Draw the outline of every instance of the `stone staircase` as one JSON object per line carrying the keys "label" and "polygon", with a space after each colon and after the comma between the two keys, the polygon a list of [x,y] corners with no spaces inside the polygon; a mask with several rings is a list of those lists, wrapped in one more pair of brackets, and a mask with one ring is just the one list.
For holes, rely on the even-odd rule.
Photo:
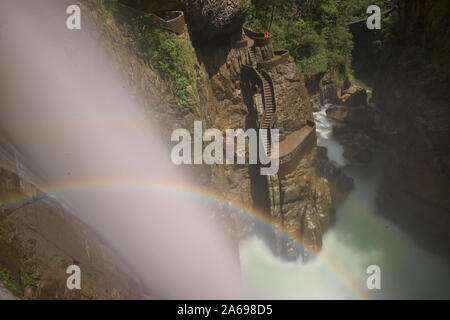
{"label": "stone staircase", "polygon": [[263,88],[264,106],[265,108],[263,118],[260,125],[261,135],[262,142],[267,155],[270,156],[271,152],[272,142],[270,129],[273,122],[272,120],[274,116],[275,112],[275,100],[274,93],[271,80],[269,74],[262,72]]}
{"label": "stone staircase", "polygon": [[275,112],[276,109],[274,92],[272,80],[269,74],[263,70],[259,71],[257,69],[257,60],[254,46],[248,46],[248,53],[249,63],[262,82],[262,95],[264,108],[264,112],[263,117],[260,124],[260,137],[265,151],[267,156],[271,155],[272,142],[270,129],[272,125]]}
{"label": "stone staircase", "polygon": [[256,53],[255,52],[255,47],[249,47],[248,49],[249,61],[251,66],[256,67],[257,65]]}

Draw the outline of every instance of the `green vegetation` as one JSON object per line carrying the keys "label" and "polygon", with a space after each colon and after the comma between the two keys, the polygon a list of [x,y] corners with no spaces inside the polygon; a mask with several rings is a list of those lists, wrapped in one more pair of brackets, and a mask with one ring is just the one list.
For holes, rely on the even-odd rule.
{"label": "green vegetation", "polygon": [[252,27],[259,30],[270,31],[277,49],[283,48],[289,50],[301,72],[307,76],[310,76],[328,71],[337,71],[339,78],[344,78],[350,75],[351,58],[353,48],[352,35],[345,26],[346,22],[352,21],[366,16],[366,10],[369,5],[376,4],[382,8],[386,1],[380,0],[366,0],[344,1],[337,2],[332,0],[253,0],[249,12],[249,20]]}
{"label": "green vegetation", "polygon": [[22,298],[23,298],[23,292],[20,285],[18,284],[8,269],[2,268],[0,266],[0,279],[4,285],[11,293],[17,297]]}
{"label": "green vegetation", "polygon": [[31,274],[28,272],[22,272],[21,275],[21,281],[24,286],[28,285],[37,286],[37,280],[33,278]]}
{"label": "green vegetation", "polygon": [[[100,30],[113,40],[112,50],[134,46],[137,51],[137,55],[144,60],[147,66],[157,71],[177,100],[175,103],[179,106],[180,110],[184,110],[200,114],[200,105],[199,90],[202,77],[201,69],[197,67],[194,50],[188,33],[178,36],[171,32],[153,26],[149,17],[136,11],[125,12],[122,7],[116,7],[115,0],[102,0],[101,5],[102,13]],[[116,24],[119,29],[114,30],[112,24]]]}
{"label": "green vegetation", "polygon": [[33,254],[36,246],[36,239],[28,238],[24,242],[16,233],[16,226],[11,222],[7,222],[1,221],[0,228],[0,280],[12,294],[19,298],[24,299],[24,288],[29,285],[36,287],[37,285],[37,281],[33,276],[36,270],[36,266],[30,258]]}
{"label": "green vegetation", "polygon": [[200,102],[198,93],[200,74],[195,62],[193,48],[187,31],[183,36],[175,37],[171,32],[156,28],[149,28],[141,18],[135,18],[132,23],[135,31],[139,36],[139,54],[149,66],[155,68],[166,82],[174,95],[179,98],[179,103],[182,108],[187,108],[198,114],[200,113]]}

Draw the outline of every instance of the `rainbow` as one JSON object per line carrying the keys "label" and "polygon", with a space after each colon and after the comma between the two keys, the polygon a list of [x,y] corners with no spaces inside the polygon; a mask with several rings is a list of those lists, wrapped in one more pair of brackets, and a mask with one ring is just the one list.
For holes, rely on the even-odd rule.
{"label": "rainbow", "polygon": [[[267,214],[254,208],[250,208],[245,206],[240,203],[233,203],[229,201],[222,196],[203,187],[177,183],[170,183],[165,180],[134,180],[121,178],[119,179],[102,179],[87,181],[82,181],[72,182],[68,184],[53,185],[45,188],[47,192],[38,191],[40,192],[32,197],[37,200],[49,195],[57,195],[58,193],[71,192],[88,188],[132,187],[147,188],[156,188],[165,192],[170,192],[178,194],[187,195],[201,199],[206,199],[220,204],[224,204],[231,208],[235,209],[277,229],[287,237],[294,240],[302,246],[302,238],[289,234],[284,227],[271,221]],[[313,253],[316,259],[322,262],[332,274],[334,274],[343,285],[353,294],[356,299],[367,300],[371,298],[358,286],[354,282],[347,272],[323,254],[317,253]],[[0,205],[13,207],[26,202],[31,198],[20,194],[7,196],[7,202],[0,202]]]}

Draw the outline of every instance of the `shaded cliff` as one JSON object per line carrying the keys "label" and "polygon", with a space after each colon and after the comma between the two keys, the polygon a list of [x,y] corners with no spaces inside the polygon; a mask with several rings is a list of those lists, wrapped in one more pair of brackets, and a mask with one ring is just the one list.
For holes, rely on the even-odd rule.
{"label": "shaded cliff", "polygon": [[388,162],[379,191],[378,202],[388,216],[405,228],[422,244],[432,250],[448,256],[450,249],[450,197],[450,151],[449,147],[450,135],[450,91],[450,72],[448,56],[450,48],[448,19],[450,8],[448,1],[414,1],[400,1],[400,8],[393,17],[381,50],[380,70],[375,82],[374,95],[376,104],[383,110],[384,121],[390,134],[387,142],[391,145]]}
{"label": "shaded cliff", "polygon": [[[0,279],[8,290],[18,298],[27,299],[138,299],[142,297],[142,293],[138,284],[129,274],[117,256],[95,232],[81,222],[54,200],[44,195],[37,189],[18,176],[10,165],[0,156]],[[67,267],[74,264],[78,265],[82,271],[81,290],[67,290],[66,281],[69,276],[66,272]]]}

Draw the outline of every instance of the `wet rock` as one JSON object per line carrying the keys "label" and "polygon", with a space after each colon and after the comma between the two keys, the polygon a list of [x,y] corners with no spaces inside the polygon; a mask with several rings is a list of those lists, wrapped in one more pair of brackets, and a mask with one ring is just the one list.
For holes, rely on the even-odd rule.
{"label": "wet rock", "polygon": [[343,156],[352,162],[366,163],[372,161],[372,149],[375,145],[375,138],[379,138],[382,134],[381,130],[378,125],[379,119],[377,112],[373,107],[360,105],[355,107],[337,106],[332,107],[327,110],[327,117],[335,121],[332,127],[333,133],[340,141],[344,148]]}
{"label": "wet rock", "polygon": [[348,88],[349,89],[343,91],[341,96],[340,99],[340,103],[344,105],[349,107],[353,107],[367,104],[367,94],[366,90],[358,87],[354,85],[353,85]]}
{"label": "wet rock", "polygon": [[364,163],[369,163],[372,159],[372,151],[369,149],[365,147],[361,147],[357,145],[349,145],[351,146],[346,146],[343,155],[344,157],[353,162]]}
{"label": "wet rock", "polygon": [[329,103],[339,103],[341,102],[339,98],[341,89],[340,86],[336,80],[336,73],[331,71],[326,71],[328,72],[321,73],[306,77],[306,85],[309,93],[310,93],[314,111],[319,111],[324,104]]}
{"label": "wet rock", "polygon": [[317,170],[319,174],[327,179],[331,183],[332,187],[333,197],[336,198],[341,198],[347,194],[353,189],[354,185],[354,180],[344,174],[344,172],[330,161],[327,156],[327,148],[318,146],[317,149]]}
{"label": "wet rock", "polygon": [[356,129],[365,128],[372,128],[375,122],[375,111],[372,107],[366,106],[359,106],[350,108],[343,106],[334,106],[326,110],[327,117],[341,123],[345,123],[350,129],[352,128]]}
{"label": "wet rock", "polygon": [[313,112],[317,112],[321,110],[322,106],[321,99],[320,101],[320,96],[317,94],[311,96],[310,102],[312,107]]}
{"label": "wet rock", "polygon": [[[333,198],[331,192],[330,183],[325,179],[315,170],[314,165],[317,158],[315,149],[311,154],[301,161],[295,170],[287,175],[280,178],[281,186],[280,190],[281,196],[281,211],[283,227],[285,231],[295,239],[298,239],[305,249],[311,252],[316,252],[320,251],[322,243],[322,236],[330,226],[333,219]],[[282,256],[288,260],[292,260],[297,259],[301,251],[299,243],[295,243],[287,239],[284,243]]]}
{"label": "wet rock", "polygon": [[[139,287],[133,278],[126,273],[118,258],[100,239],[92,230],[69,213],[55,201],[49,198],[39,198],[33,199],[30,195],[39,192],[35,187],[22,181],[15,173],[1,167],[0,162],[0,203],[8,207],[12,195],[24,199],[30,199],[22,206],[15,207],[0,218],[0,280],[7,280],[7,287],[13,289],[18,298],[37,299],[127,299],[140,298],[142,294]],[[84,274],[81,290],[68,291],[66,287],[67,276],[65,272],[67,267],[72,264],[79,264]],[[114,289],[117,293],[116,297],[112,295]],[[89,252],[85,251],[89,243]]]}

